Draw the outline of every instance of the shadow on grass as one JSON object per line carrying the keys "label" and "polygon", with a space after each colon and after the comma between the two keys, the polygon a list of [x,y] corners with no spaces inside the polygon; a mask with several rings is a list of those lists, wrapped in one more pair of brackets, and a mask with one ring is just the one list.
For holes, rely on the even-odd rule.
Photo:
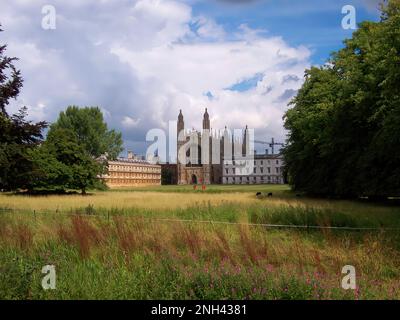
{"label": "shadow on grass", "polygon": [[55,195],[59,196],[66,195],[64,196],[74,195],[91,196],[96,194],[94,193],[86,193],[84,194],[80,192],[72,190],[37,190],[31,191],[23,190],[25,191],[20,191],[5,193],[5,195],[10,196],[44,196]]}

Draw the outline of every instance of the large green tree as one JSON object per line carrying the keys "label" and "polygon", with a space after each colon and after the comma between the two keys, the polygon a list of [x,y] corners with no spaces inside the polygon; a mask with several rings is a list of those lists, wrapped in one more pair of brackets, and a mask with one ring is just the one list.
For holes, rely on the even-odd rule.
{"label": "large green tree", "polygon": [[27,110],[25,107],[21,108],[17,114],[9,115],[6,108],[11,99],[16,99],[22,86],[23,80],[20,71],[13,65],[17,58],[11,58],[5,55],[6,45],[0,45],[0,189],[11,190],[15,190],[19,188],[26,188],[30,183],[33,164],[28,155],[29,151],[37,146],[42,140],[42,130],[48,125],[44,122],[34,123],[30,121],[26,120]]}
{"label": "large green tree", "polygon": [[79,108],[75,106],[71,106],[61,113],[57,121],[51,125],[45,142],[30,154],[32,160],[35,164],[34,175],[36,177],[30,187],[32,189],[78,189],[82,191],[82,194],[86,194],[87,189],[94,188],[104,187],[99,177],[107,171],[107,160],[114,159],[122,150],[122,139],[121,134],[107,128],[107,124],[103,121],[103,116],[99,108],[95,107],[91,107]]}
{"label": "large green tree", "polygon": [[382,197],[400,194],[400,0],[392,0],[382,7],[381,22],[362,22],[352,38],[344,41],[345,47],[334,54],[325,66],[318,68],[314,67],[306,71],[304,84],[291,103],[292,107],[285,115],[285,127],[289,130],[288,143],[284,153],[288,174],[294,189],[316,194],[349,197],[364,195],[375,197]]}
{"label": "large green tree", "polygon": [[98,178],[103,172],[103,168],[102,163],[90,156],[79,142],[77,137],[72,130],[59,128],[50,131],[44,143],[30,153],[32,160],[35,164],[33,175],[36,179],[32,179],[31,189],[57,190],[74,189],[82,190],[82,194],[85,194],[87,189],[100,187],[101,182]]}
{"label": "large green tree", "polygon": [[59,128],[67,129],[74,132],[79,142],[90,155],[96,158],[107,154],[108,159],[113,159],[117,157],[119,153],[123,150],[122,145],[122,135],[114,130],[108,130],[107,124],[105,122],[101,110],[97,107],[90,107],[80,108],[77,106],[69,106],[65,111],[61,112],[57,121],[51,125],[50,131]]}

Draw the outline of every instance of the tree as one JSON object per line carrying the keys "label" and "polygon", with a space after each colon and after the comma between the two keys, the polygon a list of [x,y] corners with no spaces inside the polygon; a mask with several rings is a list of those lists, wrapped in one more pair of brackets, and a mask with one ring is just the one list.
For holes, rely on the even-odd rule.
{"label": "tree", "polygon": [[90,107],[80,108],[76,106],[69,106],[65,111],[60,113],[58,120],[51,126],[50,131],[58,128],[62,128],[70,130],[76,135],[79,142],[92,157],[97,158],[103,155],[107,154],[109,159],[115,159],[123,149],[122,146],[122,136],[114,130],[108,130],[107,125],[104,121],[102,111],[97,107]]}
{"label": "tree", "polygon": [[362,22],[352,38],[345,41],[343,49],[333,54],[327,65],[319,68],[314,67],[306,71],[304,84],[291,103],[292,107],[285,115],[285,127],[289,131],[287,147],[283,150],[290,182],[294,189],[320,195],[330,195],[342,197],[353,197],[363,195],[374,197],[383,197],[400,194],[400,15],[400,0],[391,0],[382,9],[382,17],[380,22]]}
{"label": "tree", "polygon": [[173,171],[169,168],[167,167],[163,169],[161,173],[161,184],[164,185],[169,185],[173,184]]}
{"label": "tree", "polygon": [[46,144],[50,150],[50,153],[54,155],[58,162],[68,167],[68,170],[70,175],[65,181],[65,187],[72,189],[79,189],[86,195],[86,189],[100,187],[101,183],[99,176],[104,173],[104,163],[94,158],[86,151],[84,146],[73,131],[69,129],[57,128],[53,128],[49,133],[46,140]]}
{"label": "tree", "polygon": [[45,142],[38,148],[30,154],[32,160],[35,164],[34,173],[36,177],[30,187],[32,189],[78,189],[82,191],[82,194],[86,194],[86,190],[90,188],[104,188],[103,182],[98,178],[107,171],[107,162],[102,160],[106,154],[106,159],[114,159],[122,150],[122,139],[121,134],[107,128],[107,124],[103,121],[103,116],[99,108],[95,107],[91,108],[79,108],[75,106],[71,106],[61,113],[57,121],[51,125]]}
{"label": "tree", "polygon": [[52,151],[52,149],[46,142],[36,148],[29,151],[30,158],[34,165],[32,171],[32,178],[29,187],[30,192],[41,190],[47,192],[51,190],[60,191],[64,191],[70,183],[72,175],[71,167],[58,160],[56,156]]}
{"label": "tree", "polygon": [[31,152],[31,160],[35,163],[34,174],[37,178],[32,181],[31,189],[59,190],[72,189],[80,189],[84,195],[87,189],[99,187],[100,182],[98,177],[102,173],[102,164],[88,155],[72,130],[66,129],[58,128],[49,132],[46,140],[42,145]]}
{"label": "tree", "polygon": [[66,111],[61,113],[57,122],[51,126],[46,141],[43,142],[42,130],[48,126],[46,122],[35,123],[25,120],[27,113],[26,107],[21,108],[18,113],[10,116],[5,110],[10,100],[17,97],[23,82],[20,72],[12,63],[18,59],[5,56],[6,45],[2,45],[0,49],[0,169],[0,189],[15,190],[19,188],[26,189],[80,189],[84,195],[88,188],[101,187],[101,181],[97,178],[106,170],[106,163],[97,159],[104,154],[110,159],[116,158],[122,150],[122,141],[121,134],[107,129],[107,125],[103,120],[103,116],[99,108],[88,108],[68,107]]}
{"label": "tree", "polygon": [[13,63],[18,58],[10,58],[5,55],[6,45],[0,46],[0,169],[0,189],[11,190],[15,190],[19,188],[26,188],[30,183],[32,168],[32,163],[27,155],[28,151],[37,146],[42,141],[42,130],[47,126],[46,122],[35,123],[25,120],[27,113],[27,107],[21,108],[18,113],[12,115],[8,115],[6,108],[11,99],[15,99],[18,95],[22,86],[23,80],[21,76],[20,71],[16,69]]}
{"label": "tree", "polygon": [[[20,70],[16,69],[13,63],[14,61],[19,60],[15,57],[9,57],[5,56],[6,45],[0,45],[0,112],[3,116],[7,115],[6,111],[6,107],[9,103],[9,100],[17,97],[23,84],[23,80],[21,76]],[[0,23],[0,32],[3,31]]]}

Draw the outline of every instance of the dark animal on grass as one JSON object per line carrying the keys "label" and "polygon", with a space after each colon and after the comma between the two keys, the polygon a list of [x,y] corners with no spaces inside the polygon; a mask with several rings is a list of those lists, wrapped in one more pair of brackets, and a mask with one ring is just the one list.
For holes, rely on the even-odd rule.
{"label": "dark animal on grass", "polygon": [[261,192],[257,192],[256,195],[256,197],[261,197],[262,195],[262,193]]}
{"label": "dark animal on grass", "polygon": [[272,197],[273,195],[273,193],[268,193],[268,197]]}

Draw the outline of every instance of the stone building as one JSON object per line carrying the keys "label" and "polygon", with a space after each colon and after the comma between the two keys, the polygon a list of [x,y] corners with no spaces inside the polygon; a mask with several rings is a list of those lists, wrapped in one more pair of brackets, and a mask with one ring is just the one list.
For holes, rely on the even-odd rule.
{"label": "stone building", "polygon": [[[224,157],[231,157],[238,149],[240,154],[246,150],[246,141],[247,125],[242,139],[234,139],[233,135],[229,135],[226,126],[224,131],[212,130],[210,124],[210,120],[208,112],[206,107],[203,117],[202,126],[202,131],[192,130],[185,130],[183,115],[181,109],[178,116],[177,131],[178,136],[177,145],[177,184],[222,184],[222,169]],[[187,163],[182,163],[179,159],[180,156],[188,159]]]}
{"label": "stone building", "polygon": [[[192,130],[185,130],[184,119],[181,109],[178,116],[177,131],[178,136],[177,143],[177,164],[176,166],[177,184],[284,184],[283,171],[283,156],[274,154],[256,154],[249,156],[251,153],[249,148],[250,142],[249,131],[247,127],[241,132],[241,137],[235,138],[233,134],[228,133],[227,127],[223,132],[211,131],[209,114],[205,108],[202,125],[202,131]],[[247,161],[254,161],[254,165],[249,166],[242,166]],[[179,160],[185,158],[185,163]],[[252,172],[248,172],[250,166]],[[243,171],[243,167],[248,171]]]}
{"label": "stone building", "polygon": [[135,156],[129,150],[127,158],[119,158],[114,161],[108,161],[108,173],[102,177],[109,188],[117,187],[128,187],[152,185],[161,185],[161,166],[157,164],[152,164]]}
{"label": "stone building", "polygon": [[[223,151],[223,139],[215,132],[213,133],[210,127],[210,121],[207,109],[205,109],[202,126],[202,131],[191,130],[187,131],[184,126],[184,119],[181,109],[178,116],[177,131],[178,135],[177,146],[177,184],[218,184],[222,183],[221,174]],[[179,160],[180,152],[186,153],[180,156],[185,156],[190,160],[186,163],[183,163]]]}
{"label": "stone building", "polygon": [[[254,160],[250,160],[238,158],[231,160],[225,160],[223,165],[222,174],[222,183],[225,184],[283,184],[285,183],[283,175],[283,159],[282,155],[275,155],[266,153],[264,154],[254,154]],[[254,161],[252,168],[252,172],[250,172],[244,168],[241,168],[240,164],[246,161]]]}

